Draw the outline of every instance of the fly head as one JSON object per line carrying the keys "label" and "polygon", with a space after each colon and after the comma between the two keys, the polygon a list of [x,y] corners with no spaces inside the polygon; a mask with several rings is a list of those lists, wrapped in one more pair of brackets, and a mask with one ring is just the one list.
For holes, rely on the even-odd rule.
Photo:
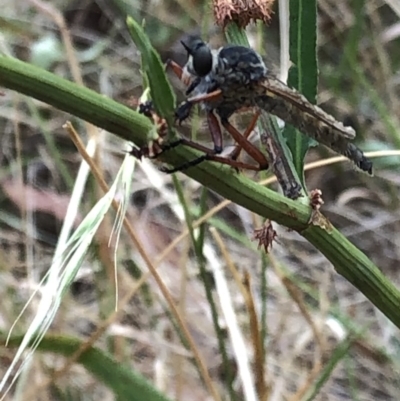
{"label": "fly head", "polygon": [[188,43],[181,41],[182,44],[188,53],[188,70],[193,73],[199,77],[203,77],[210,73],[212,69],[213,59],[211,50],[208,45],[198,38],[194,38]]}

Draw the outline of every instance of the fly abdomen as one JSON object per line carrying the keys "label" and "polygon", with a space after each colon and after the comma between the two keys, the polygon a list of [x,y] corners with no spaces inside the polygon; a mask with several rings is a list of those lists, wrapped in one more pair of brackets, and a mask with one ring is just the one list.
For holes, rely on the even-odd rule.
{"label": "fly abdomen", "polygon": [[[334,127],[334,123],[339,123],[331,117],[332,121],[332,125],[329,125],[324,121],[310,114],[305,112],[298,107],[287,100],[281,97],[276,96],[272,97],[267,95],[257,96],[256,102],[258,107],[269,113],[273,114],[296,128],[317,141],[329,147],[344,137],[342,131]],[[340,123],[340,128],[346,128]]]}
{"label": "fly abdomen", "polygon": [[357,167],[363,171],[369,173],[367,174],[373,175],[373,165],[372,161],[367,158],[364,154],[361,149],[358,148],[355,144],[345,140],[342,147],[336,149],[332,145],[331,149],[341,154],[349,159],[354,162]]}
{"label": "fly abdomen", "polygon": [[326,114],[332,121],[331,125],[314,116],[303,111],[285,99],[276,96],[272,97],[266,95],[258,96],[256,100],[257,106],[265,111],[278,117],[291,125],[306,135],[312,138],[336,152],[348,158],[360,169],[372,175],[372,162],[364,156],[363,152],[346,137],[343,135],[343,130],[351,127],[345,127],[330,116]]}

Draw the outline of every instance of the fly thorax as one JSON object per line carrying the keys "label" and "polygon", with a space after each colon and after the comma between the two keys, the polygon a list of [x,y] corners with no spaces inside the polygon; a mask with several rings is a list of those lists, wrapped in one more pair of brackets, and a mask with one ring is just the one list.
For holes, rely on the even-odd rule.
{"label": "fly thorax", "polygon": [[226,87],[230,86],[235,90],[241,86],[253,85],[257,83],[265,77],[267,73],[267,68],[259,55],[253,50],[247,47],[231,45],[221,48],[218,53],[218,62],[213,69],[212,73],[219,82],[222,90]]}
{"label": "fly thorax", "polygon": [[259,55],[254,50],[241,46],[228,45],[212,53],[213,57],[212,70],[207,76],[203,77],[197,89],[197,93],[210,93],[216,89],[222,90],[222,98],[214,102],[204,102],[203,106],[206,110],[217,109],[219,114],[226,116],[243,107],[252,107],[255,105],[256,97],[265,92],[263,88],[259,83],[264,79],[267,73],[267,68]]}

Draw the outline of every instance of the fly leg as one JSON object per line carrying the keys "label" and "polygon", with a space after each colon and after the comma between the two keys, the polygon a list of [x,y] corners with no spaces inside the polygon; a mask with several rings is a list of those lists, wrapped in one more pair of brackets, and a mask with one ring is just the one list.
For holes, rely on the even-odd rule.
{"label": "fly leg", "polygon": [[219,100],[222,96],[222,90],[218,89],[206,94],[202,94],[195,96],[189,98],[181,104],[178,108],[175,113],[175,117],[179,124],[183,121],[189,117],[193,105],[203,102],[211,102]]}
{"label": "fly leg", "polygon": [[167,60],[166,65],[167,68],[171,68],[172,70],[178,78],[182,81],[183,72],[183,68],[178,64],[175,62],[171,60]]}
{"label": "fly leg", "polygon": [[[207,120],[214,146],[213,150],[203,147],[203,146],[192,141],[181,139],[181,140],[185,141],[185,144],[199,150],[204,151],[205,154],[195,159],[185,163],[175,168],[171,169],[164,169],[165,172],[170,173],[187,169],[187,168],[195,166],[206,160],[211,160],[211,158],[221,153],[223,149],[223,145],[221,128],[217,119],[212,111],[207,113]],[[224,158],[220,158],[224,160],[229,160]]]}
{"label": "fly leg", "polygon": [[[266,168],[268,168],[268,164],[263,154],[249,142],[245,139],[242,143],[242,147],[251,155],[249,149],[255,149],[254,154],[260,153],[264,159],[260,162],[254,156],[253,158],[258,161],[258,165],[253,165],[248,163],[244,163],[231,158],[228,158],[217,155],[223,151],[223,145],[221,127],[218,120],[212,111],[207,114],[207,120],[214,145],[214,149],[210,149],[192,141],[182,138],[174,146],[181,144],[204,152],[204,155],[171,169],[165,168],[161,170],[167,173],[172,173],[186,169],[197,165],[206,160],[218,162],[222,164],[226,164],[236,169],[246,169],[256,171]],[[240,137],[243,138],[241,134],[237,131]]]}
{"label": "fly leg", "polygon": [[198,77],[194,78],[192,82],[190,82],[191,78],[192,78],[189,74],[185,73],[183,68],[175,62],[171,60],[167,60],[166,65],[167,68],[171,68],[171,69],[174,73],[187,87],[186,92],[185,92],[187,96],[198,86],[202,78]]}
{"label": "fly leg", "polygon": [[269,168],[269,164],[264,154],[254,145],[250,142],[226,119],[222,119],[221,123],[226,130],[230,133],[233,138],[238,144],[238,146],[247,152],[259,165],[259,170],[265,170]]}
{"label": "fly leg", "polygon": [[171,169],[164,167],[161,168],[161,172],[162,171],[169,174],[174,173],[179,171],[183,171],[191,167],[198,165],[204,161],[212,161],[228,165],[236,169],[244,169],[256,171],[260,170],[259,166],[234,160],[215,154],[215,151],[200,144],[190,140],[182,138],[168,145],[168,149],[164,148],[164,150],[170,149],[179,145],[184,145],[191,148],[204,152],[204,155],[192,160],[185,163],[177,167]]}
{"label": "fly leg", "polygon": [[[258,110],[253,116],[251,121],[246,130],[242,135],[245,139],[249,139],[248,138],[255,127],[260,114]],[[234,149],[229,155],[228,157],[233,160],[237,160],[239,157],[242,150],[242,148],[240,145],[236,145]]]}

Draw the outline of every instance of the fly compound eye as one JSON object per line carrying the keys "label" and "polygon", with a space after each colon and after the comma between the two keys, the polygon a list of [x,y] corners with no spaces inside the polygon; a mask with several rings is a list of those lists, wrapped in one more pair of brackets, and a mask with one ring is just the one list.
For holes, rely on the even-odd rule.
{"label": "fly compound eye", "polygon": [[202,77],[206,75],[211,72],[212,66],[212,60],[213,60],[211,51],[209,47],[203,42],[199,39],[193,39],[189,45],[183,42],[180,43],[184,46],[188,53],[192,58],[192,63],[193,69],[196,75]]}
{"label": "fly compound eye", "polygon": [[211,72],[212,66],[212,57],[211,50],[204,44],[196,50],[193,56],[193,66],[194,70],[198,76],[202,77],[206,75]]}

